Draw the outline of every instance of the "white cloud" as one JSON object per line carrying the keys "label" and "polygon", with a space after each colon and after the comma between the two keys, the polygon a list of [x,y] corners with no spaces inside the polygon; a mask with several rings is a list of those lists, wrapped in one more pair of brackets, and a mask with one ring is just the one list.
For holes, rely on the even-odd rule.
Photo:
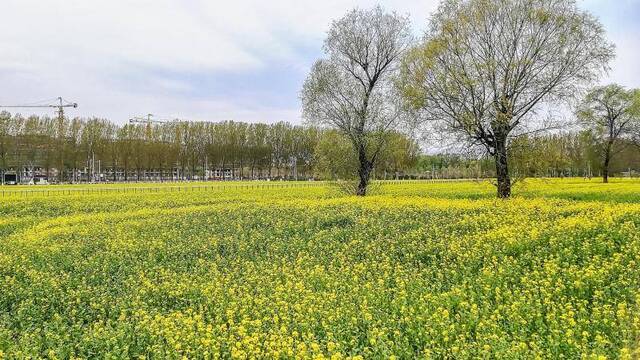
{"label": "white cloud", "polygon": [[615,82],[627,87],[634,88],[640,87],[640,68],[638,65],[638,59],[640,59],[640,47],[638,47],[638,33],[628,33],[613,37],[612,41],[616,43],[616,59],[612,62],[610,74],[603,79],[603,83]]}

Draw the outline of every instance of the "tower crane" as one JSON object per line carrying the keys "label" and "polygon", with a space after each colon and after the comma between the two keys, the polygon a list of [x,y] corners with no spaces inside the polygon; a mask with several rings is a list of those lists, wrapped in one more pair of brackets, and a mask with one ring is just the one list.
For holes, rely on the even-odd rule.
{"label": "tower crane", "polygon": [[56,99],[59,102],[56,104],[34,105],[0,105],[0,108],[53,108],[57,109],[56,112],[59,120],[64,120],[64,108],[77,108],[79,104],[65,101],[61,96]]}
{"label": "tower crane", "polygon": [[146,138],[150,140],[152,128],[152,124],[161,124],[165,123],[164,121],[152,119],[154,115],[152,114],[148,114],[144,117],[134,117],[129,119],[129,124],[144,124],[146,125],[145,134]]}
{"label": "tower crane", "polygon": [[[57,97],[57,104],[31,105],[0,105],[0,108],[55,108],[58,119],[58,145],[61,150],[63,148],[64,140],[64,108],[77,108],[79,104],[66,101],[61,97]],[[59,170],[58,176],[60,182],[63,178],[64,160],[64,155],[62,150],[59,155]]]}
{"label": "tower crane", "polygon": [[129,123],[132,124],[138,123],[141,124],[145,124],[149,125],[154,123],[158,123],[159,124],[164,123],[164,121],[152,119],[154,115],[152,114],[148,114],[144,117],[134,117],[129,119]]}
{"label": "tower crane", "polygon": [[152,114],[148,114],[145,116],[141,116],[130,118],[129,121],[130,124],[145,124],[149,125],[154,124],[180,123],[192,123],[197,121],[187,120],[176,118],[165,117],[161,119],[152,119],[156,116]]}

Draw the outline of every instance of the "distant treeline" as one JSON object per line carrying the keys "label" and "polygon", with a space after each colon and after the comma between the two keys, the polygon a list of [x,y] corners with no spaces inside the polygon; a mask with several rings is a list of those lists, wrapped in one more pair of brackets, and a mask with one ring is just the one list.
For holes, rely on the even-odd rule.
{"label": "distant treeline", "polygon": [[[351,179],[357,162],[349,140],[337,131],[290,124],[285,122],[270,124],[235,122],[175,122],[119,125],[104,119],[66,119],[62,123],[55,118],[33,116],[25,117],[2,112],[0,116],[0,175],[15,172],[23,183],[36,176],[46,177],[51,181],[71,182],[94,181],[155,181],[209,179]],[[601,176],[603,146],[590,131],[516,137],[510,145],[510,164],[516,177],[544,177]],[[495,167],[491,156],[472,154],[421,154],[417,142],[398,132],[389,132],[386,136],[386,146],[376,163],[374,177],[380,179],[411,178],[480,178],[495,177]],[[621,141],[614,150],[616,154],[611,165],[612,174],[636,176],[640,165],[640,148],[631,142]]]}
{"label": "distant treeline", "polygon": [[[530,177],[601,177],[603,172],[603,159],[605,147],[591,131],[584,131],[516,137],[509,145],[509,162],[515,178]],[[494,159],[486,155],[445,153],[447,154],[423,155],[419,157],[414,170],[416,174],[432,174],[438,178],[462,178],[495,177]],[[626,139],[621,139],[613,148],[614,156],[610,165],[610,171],[613,176],[640,176],[640,147],[636,142]]]}
{"label": "distant treeline", "polygon": [[[55,118],[33,116],[27,117],[1,112],[0,117],[0,174],[16,173],[23,183],[36,176],[48,177],[49,181],[71,182],[90,181],[150,181],[212,179],[300,179],[316,178],[331,179],[352,177],[351,169],[342,167],[352,160],[345,146],[350,146],[342,136],[334,131],[280,122],[273,124],[249,123],[229,121],[216,123],[204,122],[189,122],[143,123],[119,125],[104,119],[66,119],[62,122]],[[415,165],[419,149],[415,142],[400,133],[387,133],[388,143],[375,172],[382,177],[393,177],[410,169]]]}

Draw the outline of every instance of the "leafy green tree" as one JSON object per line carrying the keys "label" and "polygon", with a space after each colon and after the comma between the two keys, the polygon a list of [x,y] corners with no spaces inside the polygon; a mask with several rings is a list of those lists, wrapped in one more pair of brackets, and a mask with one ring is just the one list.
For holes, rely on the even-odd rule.
{"label": "leafy green tree", "polygon": [[355,169],[357,169],[358,161],[353,150],[352,144],[346,136],[337,130],[329,130],[322,133],[315,150],[317,165],[315,170],[318,177],[334,180],[344,180],[351,179],[357,176]]}
{"label": "leafy green tree", "polygon": [[384,148],[381,152],[376,168],[379,177],[386,179],[389,174],[397,178],[403,170],[414,168],[417,163],[417,158],[420,151],[418,144],[412,139],[398,132],[388,132]]}
{"label": "leafy green tree", "polygon": [[494,158],[497,178],[497,195],[501,198],[510,197],[512,184],[508,163],[509,144],[514,135],[549,128],[549,123],[541,122],[539,113],[545,104],[552,104],[569,99],[586,85],[596,80],[614,55],[613,46],[605,38],[605,33],[599,21],[586,11],[580,10],[574,0],[443,0],[433,17],[423,42],[410,52],[403,64],[401,87],[408,104],[419,112],[424,119],[436,123],[438,128],[472,145],[481,145]]}
{"label": "leafy green tree", "polygon": [[3,111],[0,114],[0,183],[4,183],[4,174],[9,168],[11,160],[10,156],[15,140],[15,122],[9,112]]}
{"label": "leafy green tree", "polygon": [[577,109],[577,115],[582,122],[595,136],[597,141],[601,148],[602,160],[603,182],[608,182],[611,159],[623,149],[621,139],[632,136],[632,130],[638,125],[634,124],[639,121],[635,108],[636,93],[616,84],[597,87],[589,91]]}

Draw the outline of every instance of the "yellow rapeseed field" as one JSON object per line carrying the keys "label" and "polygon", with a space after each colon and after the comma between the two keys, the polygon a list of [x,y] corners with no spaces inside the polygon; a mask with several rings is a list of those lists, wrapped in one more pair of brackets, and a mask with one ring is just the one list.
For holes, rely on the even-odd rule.
{"label": "yellow rapeseed field", "polygon": [[0,199],[0,358],[315,358],[319,359],[502,358],[540,358],[631,359],[640,357],[640,182],[631,180],[602,185],[594,179],[532,180],[518,186],[513,200],[494,200],[494,189],[487,182],[380,184],[368,198],[347,197],[329,186],[272,188],[255,186],[194,188],[190,191],[76,193],[45,196],[6,196]]}

